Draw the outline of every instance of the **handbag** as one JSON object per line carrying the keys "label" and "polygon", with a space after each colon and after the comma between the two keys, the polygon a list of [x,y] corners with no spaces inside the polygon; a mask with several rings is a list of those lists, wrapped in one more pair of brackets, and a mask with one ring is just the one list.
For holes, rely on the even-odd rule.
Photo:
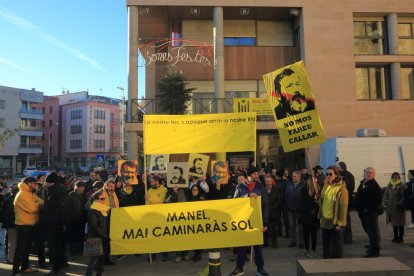
{"label": "handbag", "polygon": [[103,255],[103,252],[102,239],[98,237],[94,238],[89,238],[85,241],[84,242],[84,246],[83,255],[86,256],[98,256]]}

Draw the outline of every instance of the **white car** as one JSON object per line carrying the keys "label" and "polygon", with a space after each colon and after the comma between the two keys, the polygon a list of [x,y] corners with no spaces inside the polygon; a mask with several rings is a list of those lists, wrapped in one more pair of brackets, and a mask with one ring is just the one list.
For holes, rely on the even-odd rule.
{"label": "white car", "polygon": [[36,166],[27,166],[24,170],[23,172],[23,176],[27,177],[28,176],[32,173],[36,171],[37,171],[37,170]]}

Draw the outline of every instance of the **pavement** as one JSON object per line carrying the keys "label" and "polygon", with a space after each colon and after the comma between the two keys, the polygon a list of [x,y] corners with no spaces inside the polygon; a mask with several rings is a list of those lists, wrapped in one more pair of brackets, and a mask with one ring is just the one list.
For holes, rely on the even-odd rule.
{"label": "pavement", "polygon": [[[208,264],[208,251],[203,251],[201,262],[185,261],[178,263],[174,263],[175,253],[170,253],[168,262],[160,262],[161,257],[150,265],[147,261],[148,255],[143,255],[140,257],[130,255],[119,261],[116,261],[116,265],[104,267],[104,275],[140,275],[144,276],[149,275],[197,275],[205,269]],[[263,252],[265,260],[265,268],[269,275],[296,275],[296,261],[300,259],[310,259],[302,255],[304,249],[292,248],[287,247],[289,240],[283,237],[278,238],[279,248],[264,248]],[[393,237],[391,225],[385,223],[385,214],[379,217],[382,240],[381,247],[381,256],[386,257],[393,257],[414,270],[414,247],[408,246],[414,243],[414,229],[405,229],[404,243],[398,244],[390,242]],[[344,252],[345,258],[359,258],[365,255],[365,250],[364,245],[368,244],[368,239],[362,228],[356,212],[352,211],[351,213],[353,232],[353,243],[345,246]],[[84,275],[88,259],[88,257],[78,256],[76,257],[69,257],[69,267],[60,275]],[[235,262],[230,260],[232,257],[232,250],[228,249],[221,249],[221,259],[222,263],[221,268],[222,275],[229,275],[235,267]],[[244,268],[245,275],[255,275],[256,269],[254,263],[247,262]],[[0,262],[0,275],[11,275],[12,266]],[[317,247],[317,258],[322,259],[321,237],[319,232]],[[36,273],[32,273],[32,275],[42,275],[50,271],[50,269],[42,269]],[[4,260],[4,242],[0,247],[0,260]],[[36,257],[30,256],[31,266],[37,266]],[[4,231],[0,231],[0,241],[3,241]],[[407,211],[407,223],[410,216]]]}

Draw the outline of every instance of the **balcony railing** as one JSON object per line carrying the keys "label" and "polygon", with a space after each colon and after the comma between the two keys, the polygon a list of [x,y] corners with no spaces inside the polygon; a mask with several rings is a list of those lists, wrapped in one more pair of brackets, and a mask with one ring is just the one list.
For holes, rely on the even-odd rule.
{"label": "balcony railing", "polygon": [[41,110],[32,109],[28,108],[21,107],[20,110],[20,112],[21,118],[32,119],[44,120],[43,119],[44,116]]}
{"label": "balcony railing", "polygon": [[41,145],[39,144],[20,144],[19,151],[19,153],[34,154],[41,154],[43,150]]}
{"label": "balcony railing", "polygon": [[[224,113],[229,113],[233,112],[233,98],[192,98],[186,105],[184,114],[206,114],[217,113],[218,108],[221,104]],[[130,121],[127,117],[127,123],[142,122],[144,114],[169,114],[160,109],[160,98],[155,98],[150,99],[149,98],[138,100],[134,99],[131,101],[137,111],[132,115]],[[182,99],[171,99],[170,105],[172,105],[171,110],[175,110],[175,106],[181,105]],[[257,121],[270,121],[274,120],[272,116],[257,116]]]}
{"label": "balcony railing", "polygon": [[20,134],[21,136],[25,136],[42,137],[43,135],[43,131],[38,129],[39,128],[27,127],[23,127],[21,128],[20,129]]}

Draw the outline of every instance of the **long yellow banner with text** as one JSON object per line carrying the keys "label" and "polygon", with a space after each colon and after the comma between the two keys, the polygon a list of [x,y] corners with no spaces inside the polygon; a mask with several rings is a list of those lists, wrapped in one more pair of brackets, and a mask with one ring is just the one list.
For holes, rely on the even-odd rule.
{"label": "long yellow banner with text", "polygon": [[180,115],[144,115],[144,150],[145,154],[161,154],[215,152],[231,152],[252,151],[256,150],[256,113],[220,113],[218,114]]}
{"label": "long yellow banner with text", "polygon": [[261,204],[261,197],[256,198],[246,198],[178,203],[152,205],[117,208],[112,209],[110,229],[111,246],[111,255],[126,254],[152,253],[187,250],[248,246],[263,243]]}
{"label": "long yellow banner with text", "polygon": [[318,144],[324,143],[326,139],[320,118],[316,108],[315,101],[307,76],[306,70],[303,61],[301,61],[276,70],[263,76],[270,104],[275,118],[276,124],[281,140],[284,151],[287,152],[307,147]]}

